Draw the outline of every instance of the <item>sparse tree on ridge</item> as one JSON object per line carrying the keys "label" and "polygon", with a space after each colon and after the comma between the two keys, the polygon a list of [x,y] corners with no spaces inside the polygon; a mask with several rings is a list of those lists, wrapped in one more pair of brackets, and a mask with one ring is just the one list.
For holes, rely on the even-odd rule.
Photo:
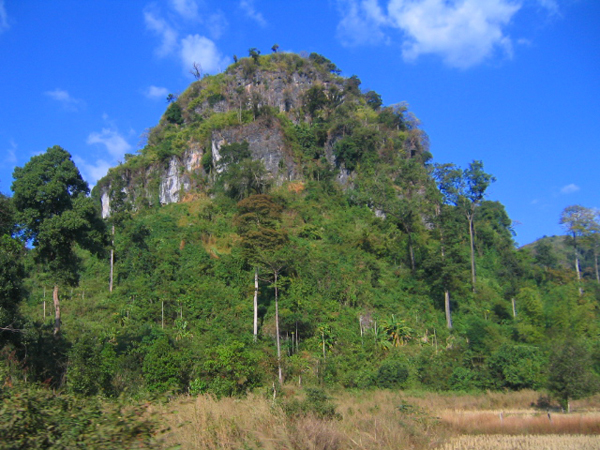
{"label": "sparse tree on ridge", "polygon": [[196,62],[194,62],[191,71],[190,69],[190,73],[194,76],[194,78],[199,81],[202,76],[202,68],[200,64]]}

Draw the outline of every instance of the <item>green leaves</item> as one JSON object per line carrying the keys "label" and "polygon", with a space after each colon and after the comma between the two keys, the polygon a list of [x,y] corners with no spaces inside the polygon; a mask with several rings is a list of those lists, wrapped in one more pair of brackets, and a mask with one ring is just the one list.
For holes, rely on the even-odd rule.
{"label": "green leaves", "polygon": [[70,154],[57,145],[48,149],[45,153],[35,156],[23,167],[15,168],[13,176],[15,180],[11,187],[14,193],[13,200],[17,211],[16,218],[26,238],[33,239],[35,246],[37,243],[37,237],[45,220],[49,219],[73,208],[73,200],[80,195],[87,195],[89,191],[87,184],[82,178],[71,158]]}

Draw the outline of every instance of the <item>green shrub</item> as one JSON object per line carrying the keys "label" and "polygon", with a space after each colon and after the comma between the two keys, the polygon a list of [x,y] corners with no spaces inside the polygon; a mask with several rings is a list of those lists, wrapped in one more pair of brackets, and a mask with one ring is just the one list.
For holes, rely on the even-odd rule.
{"label": "green shrub", "polygon": [[401,361],[392,359],[384,361],[379,368],[377,375],[377,383],[379,387],[391,389],[404,387],[409,377],[409,370],[406,364]]}
{"label": "green shrub", "polygon": [[168,122],[171,123],[180,125],[183,124],[183,119],[181,106],[177,103],[171,103],[167,109],[165,113],[165,117]]}
{"label": "green shrub", "polygon": [[331,402],[331,398],[327,396],[323,390],[315,388],[305,388],[306,397],[302,400],[294,399],[284,402],[282,406],[284,411],[289,418],[297,418],[311,415],[320,419],[331,420],[341,420],[342,416],[336,412],[336,406]]}
{"label": "green shrub", "polygon": [[158,426],[156,420],[147,414],[147,406],[127,405],[122,401],[103,403],[97,398],[82,398],[67,394],[57,394],[49,390],[32,387],[19,386],[14,388],[0,388],[0,450],[41,449],[65,450],[80,449],[143,449],[162,448],[156,437]]}

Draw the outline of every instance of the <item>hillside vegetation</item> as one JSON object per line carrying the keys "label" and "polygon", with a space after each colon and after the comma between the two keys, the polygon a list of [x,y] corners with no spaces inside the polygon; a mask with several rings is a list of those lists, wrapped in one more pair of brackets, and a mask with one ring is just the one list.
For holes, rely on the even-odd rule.
{"label": "hillside vegetation", "polygon": [[[255,52],[218,75],[202,77],[170,102],[160,123],[148,133],[146,145],[99,181],[91,197],[68,153],[56,146],[15,171],[14,196],[1,198],[0,376],[6,380],[0,392],[7,399],[19,394],[14,386],[43,384],[69,395],[137,398],[165,394],[210,394],[218,398],[245,396],[248,392],[277,399],[283,386],[293,384],[313,390],[314,403],[286,406],[335,417],[335,406],[326,402],[322,389],[421,389],[434,391],[549,390],[562,405],[597,391],[600,370],[599,311],[600,291],[595,267],[598,230],[589,226],[567,228],[572,244],[564,253],[542,240],[534,249],[515,249],[511,222],[502,204],[486,198],[486,188],[495,180],[478,160],[466,167],[432,163],[426,134],[404,104],[384,106],[376,91],[362,92],[358,77],[343,78],[335,65],[320,55],[274,54],[262,57]],[[573,255],[581,255],[580,270],[574,270]]]}

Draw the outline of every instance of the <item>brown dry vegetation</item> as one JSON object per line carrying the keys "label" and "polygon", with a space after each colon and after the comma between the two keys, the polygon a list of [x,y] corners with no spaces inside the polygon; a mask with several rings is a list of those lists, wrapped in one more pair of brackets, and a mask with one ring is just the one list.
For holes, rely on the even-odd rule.
{"label": "brown dry vegetation", "polygon": [[[366,391],[362,392],[338,392],[333,399],[341,420],[324,420],[311,415],[292,417],[286,415],[279,402],[275,405],[269,398],[253,395],[243,399],[225,398],[217,401],[212,396],[182,397],[158,409],[172,430],[164,437],[166,446],[181,445],[181,449],[295,449],[299,450],[372,449],[412,449],[441,448],[445,450],[464,449],[535,449],[593,449],[600,448],[600,429],[599,396],[574,403],[575,414],[564,414],[551,411],[551,422],[547,413],[531,406],[538,402],[540,394],[532,391],[513,393],[484,393],[476,395],[439,394],[429,393],[406,393],[395,391]],[[283,402],[303,394],[291,389],[281,395]]]}
{"label": "brown dry vegetation", "polygon": [[600,437],[596,436],[581,436],[549,435],[540,436],[538,435],[518,436],[502,435],[479,435],[477,436],[461,436],[450,441],[440,448],[440,450],[469,450],[473,449],[482,450],[589,450],[597,450],[600,446]]}
{"label": "brown dry vegetation", "polygon": [[281,409],[266,398],[251,395],[244,399],[227,398],[218,400],[206,395],[195,398],[181,398],[163,407],[158,413],[164,416],[172,430],[164,438],[167,447],[179,444],[182,449],[234,449],[247,448],[312,450],[359,449],[424,449],[440,445],[448,437],[443,428],[417,411],[402,412],[398,407],[401,403],[400,396],[394,393],[375,392],[357,395],[344,394],[335,399],[341,419],[320,419],[312,415],[290,418]]}

